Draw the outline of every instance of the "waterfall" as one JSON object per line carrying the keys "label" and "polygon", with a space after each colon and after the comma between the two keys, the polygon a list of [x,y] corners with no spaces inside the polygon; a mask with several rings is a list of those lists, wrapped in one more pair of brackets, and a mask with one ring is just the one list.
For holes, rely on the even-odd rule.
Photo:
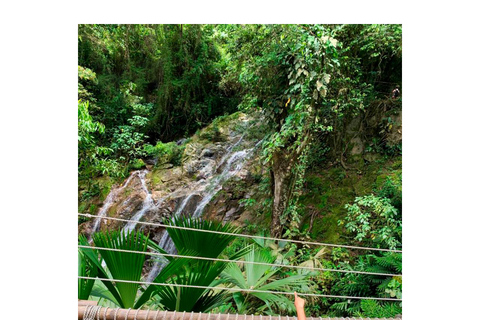
{"label": "waterfall", "polygon": [[102,217],[105,217],[108,211],[116,197],[119,193],[121,191],[129,184],[133,177],[137,176],[140,172],[141,171],[134,171],[125,182],[121,187],[112,189],[105,200],[103,205],[98,214],[98,216],[94,221],[94,223],[91,234],[92,234],[97,231],[98,231],[101,221],[103,220]]}
{"label": "waterfall", "polygon": [[[227,141],[218,143],[212,148],[216,149],[213,154],[221,155],[221,157],[212,157],[210,152],[206,155],[207,148],[200,150],[196,150],[199,157],[186,164],[191,165],[198,180],[194,182],[190,180],[184,185],[175,185],[173,192],[163,193],[161,200],[154,200],[155,196],[148,188],[146,181],[147,169],[134,171],[122,185],[111,190],[104,202],[93,225],[92,233],[98,231],[103,218],[123,194],[122,191],[130,184],[133,178],[138,178],[141,186],[136,192],[136,197],[127,196],[119,208],[123,207],[122,212],[131,212],[133,206],[138,207],[138,192],[145,194],[138,212],[133,212],[129,222],[124,225],[123,232],[133,231],[146,214],[151,213],[152,209],[159,210],[173,199],[182,199],[177,202],[171,218],[175,219],[180,216],[195,217],[200,217],[207,206],[227,181],[239,173],[243,168],[248,159],[261,141],[257,142],[253,148],[240,150],[239,146],[244,142],[245,131],[241,133],[231,133]],[[177,253],[175,246],[166,229],[164,229],[158,245],[167,252],[173,254]],[[153,281],[168,261],[163,257],[159,257],[155,262],[146,278],[149,283]],[[131,207],[126,206],[128,202],[132,202]],[[251,145],[249,141],[245,145]],[[136,190],[138,184],[134,184]]]}
{"label": "waterfall", "polygon": [[[221,160],[217,166],[216,169],[220,168],[227,158],[228,159],[226,164],[220,174],[210,179],[210,183],[208,185],[203,191],[205,191],[201,202],[196,207],[193,213],[191,216],[196,217],[200,216],[206,206],[211,200],[222,188],[223,183],[225,182],[235,175],[243,168],[245,161],[251,154],[254,148],[238,151],[231,154],[232,149],[240,142],[243,136],[237,142],[229,148],[227,153]],[[168,234],[167,230],[165,230],[159,243],[159,246],[169,253],[174,254],[176,250],[173,242]],[[152,282],[157,277],[166,262],[165,260],[155,262],[145,281]],[[174,217],[177,217],[181,215],[192,196],[198,194],[192,191],[181,203],[175,212]],[[194,186],[202,185],[198,183]],[[201,190],[193,190],[198,192]]]}
{"label": "waterfall", "polygon": [[[159,246],[163,249],[170,254],[176,254],[176,249],[173,242],[166,229],[165,229],[159,242]],[[146,279],[147,282],[152,282],[159,273],[167,261],[163,256],[160,261],[156,261],[148,275]],[[178,217],[183,211],[185,207],[194,193],[190,193],[187,197],[186,196],[174,214],[174,218]]]}
{"label": "waterfall", "polygon": [[[205,207],[210,201],[222,188],[222,184],[228,180],[231,177],[237,174],[243,167],[244,161],[251,150],[251,149],[236,152],[230,157],[224,169],[221,174],[216,177],[212,179],[211,184],[207,188],[207,192],[204,196],[202,200],[198,205],[193,214],[193,217],[197,217],[201,215]],[[237,163],[233,170],[232,169],[232,164]]]}
{"label": "waterfall", "polygon": [[[130,220],[123,229],[124,232],[128,232],[134,230],[137,223],[143,216],[146,212],[148,212],[151,208],[155,206],[154,201],[153,203],[152,195],[149,191],[146,185],[145,178],[146,175],[148,171],[146,170],[142,170],[138,175],[140,179],[142,187],[142,189],[146,194],[146,196],[143,202],[142,207]],[[161,199],[159,204],[161,205],[163,199]]]}

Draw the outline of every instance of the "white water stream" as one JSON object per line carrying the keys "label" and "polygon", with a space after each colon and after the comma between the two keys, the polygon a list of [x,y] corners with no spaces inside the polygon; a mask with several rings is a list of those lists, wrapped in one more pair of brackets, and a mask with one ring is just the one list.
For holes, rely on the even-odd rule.
{"label": "white water stream", "polygon": [[[146,170],[142,170],[138,176],[140,179],[142,187],[142,189],[146,194],[146,196],[142,204],[142,208],[129,220],[131,221],[127,223],[123,229],[124,232],[128,232],[134,230],[138,222],[144,215],[147,212],[153,207],[155,206],[155,204],[152,198],[152,194],[149,191],[146,185],[145,177],[148,171]],[[160,201],[160,206],[163,201],[161,199]]]}
{"label": "white water stream", "polygon": [[99,216],[94,221],[94,223],[91,234],[92,234],[97,231],[98,231],[101,221],[103,220],[102,217],[105,217],[108,211],[108,210],[112,205],[117,195],[129,184],[132,179],[140,173],[140,171],[134,171],[125,182],[123,185],[118,188],[111,190],[104,202],[104,204],[97,215]]}
{"label": "white water stream", "polygon": [[[123,189],[129,185],[132,179],[136,177],[140,180],[141,186],[145,196],[140,210],[134,214],[130,220],[123,228],[124,231],[132,231],[145,214],[153,209],[161,209],[166,199],[173,198],[183,193],[187,194],[178,205],[171,219],[174,219],[182,215],[197,217],[201,216],[205,208],[228,180],[239,173],[248,159],[261,141],[252,148],[233,152],[233,149],[239,145],[243,139],[243,135],[237,139],[233,138],[236,142],[227,146],[225,155],[218,162],[211,160],[202,168],[198,171],[199,175],[202,179],[182,189],[178,189],[162,198],[157,203],[153,200],[151,192],[147,189],[146,178],[147,170],[142,170],[134,171],[128,178],[122,186],[114,189],[110,192],[98,214],[98,218],[94,222],[92,233],[99,230],[100,224],[117,197]],[[176,247],[165,229],[159,242],[159,246],[169,253],[176,253]],[[163,267],[167,260],[163,258],[155,263],[147,277],[146,281],[152,282]],[[188,205],[194,196],[201,196],[201,201],[193,207]]]}
{"label": "white water stream", "polygon": [[[181,203],[175,213],[173,218],[179,217],[183,213],[186,206],[190,200],[194,195],[203,194],[203,198],[197,205],[190,216],[199,217],[206,206],[212,199],[222,188],[223,184],[242,169],[246,161],[251,154],[254,148],[235,152],[232,154],[233,148],[239,144],[243,138],[243,135],[235,144],[229,147],[227,153],[221,159],[213,172],[215,172],[222,166],[225,161],[227,162],[219,174],[212,176],[208,179],[207,184],[203,183],[199,183],[195,184],[194,188],[191,192]],[[174,244],[167,231],[165,230],[158,245],[171,254],[177,253]],[[166,261],[162,259],[154,264],[146,280],[148,282],[152,282],[162,269]]]}

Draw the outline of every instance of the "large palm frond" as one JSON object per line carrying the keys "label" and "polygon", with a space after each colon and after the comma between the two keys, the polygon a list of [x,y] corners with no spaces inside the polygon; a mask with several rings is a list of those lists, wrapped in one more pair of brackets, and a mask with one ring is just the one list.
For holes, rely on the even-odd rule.
{"label": "large palm frond", "polygon": [[[86,277],[95,278],[98,273],[98,269],[96,265],[87,257],[85,255],[79,247],[78,256],[78,275]],[[78,299],[87,300],[91,293],[95,280],[89,279],[82,279],[78,278]],[[87,240],[84,235],[79,235],[79,243],[88,244]]]}
{"label": "large palm frond", "polygon": [[[113,278],[114,279],[123,280],[140,281],[143,266],[145,259],[145,255],[139,253],[123,252],[98,249],[98,250]],[[135,251],[146,252],[148,240],[140,231],[134,232],[112,231],[105,233],[101,232],[93,234],[93,241],[95,246],[109,248]],[[121,303],[124,308],[130,308],[134,306],[137,293],[140,285],[135,283],[115,282],[115,286],[121,299]]]}
{"label": "large palm frond", "polygon": [[[203,312],[206,312],[218,305],[224,300],[226,294],[222,291],[216,293],[209,289],[190,287],[162,286],[157,289],[157,293],[161,300],[162,305],[168,310]],[[203,261],[195,265],[195,269],[190,269],[170,279],[170,283],[182,285],[211,286],[220,273],[224,270],[226,264],[222,262],[217,262],[213,263],[209,261]]]}
{"label": "large palm frond", "polygon": [[[213,290],[188,287],[162,286],[152,284],[151,286],[147,287],[138,301],[140,303],[146,301],[154,295],[160,296],[160,303],[168,310],[205,312],[222,303],[226,296],[225,292],[213,292]],[[185,285],[212,286],[226,266],[227,263],[185,258],[173,258],[162,270],[153,282],[158,283],[167,283]],[[234,235],[201,232],[166,227],[168,232],[177,250],[180,255],[217,258],[234,239]],[[172,225],[201,230],[208,230],[229,233],[234,233],[238,230],[229,224],[222,225],[218,222],[195,219],[183,218],[170,221]],[[237,259],[247,252],[248,248],[234,254],[233,259]]]}
{"label": "large palm frond", "polygon": [[[187,258],[173,258],[161,271],[153,281],[153,283],[166,283],[170,277],[180,273],[185,272],[185,266],[191,264],[193,259]],[[154,295],[157,293],[157,290],[161,290],[159,285],[152,284],[147,286],[141,295],[138,299],[136,304],[135,304],[134,308],[138,308],[150,299]],[[188,255],[193,255],[192,253]]]}
{"label": "large palm frond", "polygon": [[[110,277],[107,272],[102,265],[101,259],[97,250],[91,247],[89,248],[79,248],[79,252],[81,252],[83,258],[87,260],[92,264],[93,268],[96,268],[96,273],[98,277],[106,279]],[[111,293],[114,298],[115,299],[111,301],[123,308],[123,303],[121,298],[113,283],[107,280],[101,280],[104,284]],[[87,240],[84,236],[79,236],[79,244],[83,246],[90,246]],[[93,279],[88,281],[94,281]]]}
{"label": "large palm frond", "polygon": [[[243,273],[241,267],[237,264],[231,263],[222,274],[222,278],[226,281],[241,289],[251,289],[263,291],[293,291],[309,285],[308,274],[290,276],[282,279],[273,279],[275,275],[279,270],[278,268],[266,265],[260,265],[249,263],[245,263],[243,267],[245,273]],[[262,305],[267,308],[272,312],[272,307],[274,306],[281,310],[293,311],[294,307],[293,302],[282,294],[251,292],[238,292],[233,295],[239,313],[243,313],[254,307],[259,302],[251,299],[252,296],[257,298],[263,302]],[[245,262],[254,262],[271,263],[275,260],[266,249],[254,249],[244,256]]]}
{"label": "large palm frond", "polygon": [[[183,255],[185,251],[194,251],[196,256],[215,258],[219,256],[231,242],[235,239],[235,235],[231,235],[192,231],[194,230],[186,230],[167,227],[167,231],[173,242],[179,254]],[[217,222],[198,219],[180,218],[171,221],[171,224],[176,226],[196,229],[201,230],[215,231],[229,233],[237,233],[238,229],[228,224],[223,225]]]}

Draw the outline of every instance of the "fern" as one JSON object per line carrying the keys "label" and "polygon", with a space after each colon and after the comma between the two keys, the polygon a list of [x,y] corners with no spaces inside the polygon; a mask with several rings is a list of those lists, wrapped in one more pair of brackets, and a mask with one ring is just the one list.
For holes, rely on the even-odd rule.
{"label": "fern", "polygon": [[355,313],[355,316],[362,317],[376,317],[374,318],[383,317],[394,317],[402,313],[402,309],[399,303],[385,302],[382,303],[378,301],[374,300],[361,300],[360,306],[362,311]]}
{"label": "fern", "polygon": [[[332,288],[332,293],[340,295],[356,296],[361,297],[397,297],[401,298],[401,277],[395,277],[378,275],[352,274],[346,274],[341,276]],[[401,313],[401,308],[400,303],[380,303],[375,300],[362,300],[363,305],[358,301],[342,301],[333,303],[329,308],[337,316],[369,315],[394,316]],[[382,253],[380,256],[370,255],[360,257],[354,267],[347,265],[343,265],[342,268],[347,270],[352,269],[371,272],[392,274],[401,273],[402,269],[402,259],[401,254],[395,253]]]}

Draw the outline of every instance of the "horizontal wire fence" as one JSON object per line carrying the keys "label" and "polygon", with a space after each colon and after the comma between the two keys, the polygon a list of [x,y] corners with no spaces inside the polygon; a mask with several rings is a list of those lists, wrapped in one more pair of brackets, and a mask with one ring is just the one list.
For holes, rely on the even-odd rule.
{"label": "horizontal wire fence", "polygon": [[217,258],[202,257],[196,256],[191,256],[172,254],[168,254],[152,252],[137,251],[131,250],[111,248],[101,247],[95,247],[82,245],[78,245],[79,248],[91,249],[132,253],[142,254],[154,256],[161,256],[183,258],[195,259],[200,260],[205,260],[225,262],[240,263],[269,266],[290,268],[301,269],[312,271],[326,271],[346,273],[365,274],[369,275],[388,276],[392,276],[402,277],[402,274],[393,274],[351,270],[335,269],[322,268],[291,265],[269,263],[257,262],[253,261],[233,260]]}
{"label": "horizontal wire fence", "polygon": [[[296,294],[291,292],[273,291],[266,290],[248,289],[241,288],[219,287],[202,286],[194,285],[186,285],[170,283],[171,284],[164,283],[150,282],[129,280],[113,279],[95,277],[78,276],[79,279],[92,280],[97,280],[115,282],[130,283],[135,284],[146,285],[169,286],[176,287],[180,287],[216,290],[225,290],[239,292],[266,293],[274,294],[291,295]],[[347,296],[327,295],[323,294],[303,293],[296,293],[300,296],[319,297],[346,299],[374,300],[391,301],[402,301],[402,299],[389,298],[367,297]]]}
{"label": "horizontal wire fence", "polygon": [[[170,254],[147,252],[120,249],[97,247],[78,245],[79,248],[126,252],[149,255],[206,260],[228,262],[237,262],[271,266],[311,270],[351,273],[387,276],[396,276],[401,277],[401,274],[391,274],[348,270],[307,267],[279,264],[273,264],[258,262],[241,261],[224,259]],[[167,228],[178,229],[200,232],[229,235],[246,238],[288,242],[294,243],[354,249],[402,253],[402,250],[395,250],[366,247],[343,245],[331,244],[318,242],[287,239],[231,233],[212,230],[204,230],[186,227],[156,223],[137,221],[136,223],[145,225],[156,226]],[[137,281],[116,279],[98,278],[78,276],[79,279],[108,281],[115,282],[131,283],[145,285],[171,286],[176,287],[189,287],[202,289],[219,290],[226,290],[238,292],[248,292],[265,293],[289,295],[294,295],[294,293],[288,292],[249,289],[222,287],[213,287],[203,286],[160,283],[154,282]],[[298,293],[298,295],[316,297],[320,297],[346,299],[361,299],[372,300],[395,301],[401,301],[403,299],[370,297],[343,296],[307,293]],[[80,213],[77,214],[80,216],[125,222],[131,222],[131,220]]]}
{"label": "horizontal wire fence", "polygon": [[[179,226],[156,223],[138,221],[135,223],[145,225],[156,226],[174,229],[178,229],[209,233],[228,235],[231,235],[239,237],[255,239],[271,240],[273,241],[288,242],[302,244],[315,245],[331,247],[339,247],[344,248],[375,251],[392,252],[402,253],[402,250],[385,249],[377,248],[355,246],[343,245],[331,244],[318,242],[276,238],[270,237],[249,235],[233,233],[224,232],[211,230],[204,230],[187,227],[183,227]],[[131,222],[131,220],[118,218],[100,216],[82,213],[78,213],[79,216],[104,219],[125,222]]]}

